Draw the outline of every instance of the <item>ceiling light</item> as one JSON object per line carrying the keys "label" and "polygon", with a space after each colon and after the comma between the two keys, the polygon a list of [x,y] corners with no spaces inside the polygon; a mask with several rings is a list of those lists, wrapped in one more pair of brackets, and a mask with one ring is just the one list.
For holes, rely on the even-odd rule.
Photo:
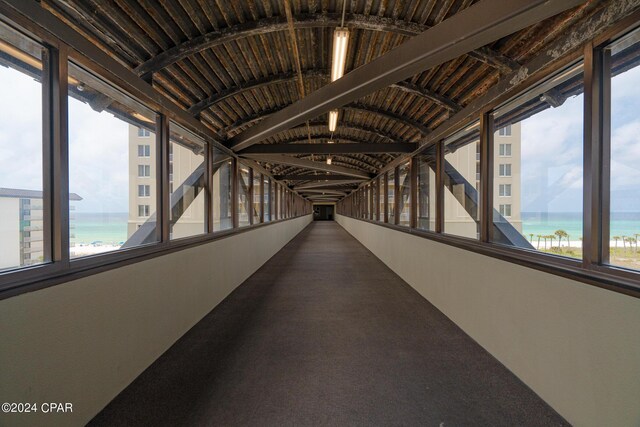
{"label": "ceiling light", "polygon": [[329,144],[333,144],[335,142],[333,140],[329,140],[328,142]]}
{"label": "ceiling light", "polygon": [[337,127],[338,115],[338,110],[333,110],[329,112],[329,131],[334,133]]}
{"label": "ceiling light", "polygon": [[332,163],[332,158],[330,157],[328,157],[326,161],[327,166],[328,165],[331,165]]}
{"label": "ceiling light", "polygon": [[340,27],[334,31],[333,52],[331,78],[332,82],[342,77],[344,74],[349,33],[348,29]]}

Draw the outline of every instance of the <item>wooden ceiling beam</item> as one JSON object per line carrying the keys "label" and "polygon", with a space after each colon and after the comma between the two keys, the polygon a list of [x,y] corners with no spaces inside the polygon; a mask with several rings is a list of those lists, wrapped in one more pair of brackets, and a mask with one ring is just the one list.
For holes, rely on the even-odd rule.
{"label": "wooden ceiling beam", "polygon": [[[301,175],[274,175],[274,179],[281,181],[285,180],[290,181],[327,181],[354,180],[354,178],[345,175],[327,174],[303,174]],[[358,178],[357,180],[361,182],[369,178]]]}
{"label": "wooden ceiling beam", "polygon": [[313,170],[317,170],[360,178],[369,179],[373,176],[363,171],[335,165],[328,165],[324,162],[318,162],[305,159],[300,159],[292,156],[284,155],[262,155],[258,154],[254,155],[249,154],[249,155],[242,156],[263,162],[293,166]]}
{"label": "wooden ceiling beam", "polygon": [[[409,153],[417,149],[418,145],[410,143],[365,143],[358,142],[354,143],[333,143],[335,144],[321,143],[273,144],[257,144],[237,153],[242,155],[247,154],[336,154],[359,153]],[[349,139],[342,138],[344,141]]]}
{"label": "wooden ceiling beam", "polygon": [[317,90],[306,97],[279,111],[243,133],[232,138],[229,145],[235,152],[257,143],[281,131],[288,129],[336,108],[342,107],[380,89],[413,76],[418,73],[437,66],[580,4],[582,0],[570,0],[551,2],[547,0],[513,0],[506,3],[500,0],[484,0],[461,11],[435,26],[366,64],[348,73],[343,77]]}
{"label": "wooden ceiling beam", "polygon": [[[286,31],[288,27],[286,16],[277,16],[254,21],[250,21],[229,27],[212,31],[189,40],[160,53],[136,67],[134,71],[140,76],[146,77],[163,69],[176,62],[195,54],[220,45],[245,38],[257,36],[280,31]],[[386,32],[412,37],[420,34],[429,29],[429,26],[380,16],[360,14],[346,14],[345,19],[345,26],[352,29]],[[337,13],[330,14],[301,14],[293,17],[293,29],[318,28],[335,28],[341,26],[341,14]],[[507,67],[512,62],[503,55],[489,49],[482,51],[474,51],[472,57],[500,69]]]}
{"label": "wooden ceiling beam", "polygon": [[[378,107],[360,103],[352,103],[341,108],[347,110],[358,112],[368,113],[378,115],[394,121],[399,122],[408,127],[413,128],[419,131],[423,138],[429,134],[429,129],[424,125],[410,118],[404,116]],[[218,134],[221,139],[226,139],[226,135],[248,125],[267,119],[283,110],[282,108],[275,108],[246,117],[219,131]],[[290,107],[291,104],[284,108],[285,109]]]}
{"label": "wooden ceiling beam", "polygon": [[[265,78],[255,79],[230,88],[226,90],[212,95],[202,100],[188,108],[188,111],[195,116],[199,115],[202,111],[222,101],[239,95],[246,91],[254,90],[276,84],[294,82],[298,78],[296,72],[287,72],[269,76]],[[432,102],[455,113],[463,107],[450,99],[431,90],[427,89],[406,81],[391,84],[390,86]],[[329,72],[325,70],[321,70],[311,69],[302,71],[303,79],[321,78],[328,81],[330,76]]]}

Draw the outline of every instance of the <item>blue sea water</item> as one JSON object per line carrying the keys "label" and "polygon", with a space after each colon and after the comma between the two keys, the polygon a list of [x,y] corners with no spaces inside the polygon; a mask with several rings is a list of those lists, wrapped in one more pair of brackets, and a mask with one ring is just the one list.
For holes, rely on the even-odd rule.
{"label": "blue sea water", "polygon": [[[569,240],[575,241],[582,237],[582,212],[543,213],[537,212],[522,212],[521,216],[523,223],[523,235],[529,237],[531,233],[535,236],[540,235],[552,235],[557,230],[564,230],[570,235]],[[640,212],[618,212],[611,215],[610,236],[625,236],[634,237],[635,234],[640,234]]]}
{"label": "blue sea water", "polygon": [[75,228],[71,231],[76,237],[71,239],[73,243],[80,244],[87,244],[98,241],[104,244],[117,244],[127,240],[127,229],[128,213],[101,213],[71,212],[71,223]]}

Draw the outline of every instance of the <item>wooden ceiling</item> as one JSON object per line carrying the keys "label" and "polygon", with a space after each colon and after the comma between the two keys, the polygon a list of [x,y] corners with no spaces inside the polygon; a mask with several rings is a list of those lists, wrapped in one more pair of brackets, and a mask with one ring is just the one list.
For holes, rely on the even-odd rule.
{"label": "wooden ceiling", "polygon": [[[40,4],[66,22],[106,52],[153,85],[158,91],[195,116],[223,143],[273,113],[301,99],[294,47],[297,45],[304,89],[307,95],[329,82],[333,30],[341,25],[342,0],[42,0]],[[606,6],[608,2],[591,0],[579,7],[535,25],[387,88],[375,92],[341,109],[338,129],[333,138],[337,143],[415,143],[454,113],[482,95],[502,77],[533,57],[574,24]],[[345,26],[350,30],[346,73],[363,65],[478,1],[474,0],[345,0],[346,4]],[[326,143],[331,136],[325,115],[304,125],[279,133],[262,143]],[[332,154],[334,165],[374,174],[395,158],[398,153],[377,153]],[[273,163],[261,162],[273,175],[310,174],[309,169]],[[296,156],[324,163],[326,154]],[[288,24],[293,24],[296,43],[292,43]],[[291,6],[292,21],[287,22],[286,4]]]}

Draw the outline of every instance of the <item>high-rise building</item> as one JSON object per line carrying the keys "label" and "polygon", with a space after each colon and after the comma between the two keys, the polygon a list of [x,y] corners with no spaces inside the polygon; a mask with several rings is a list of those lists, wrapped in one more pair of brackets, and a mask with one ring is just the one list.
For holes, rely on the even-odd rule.
{"label": "high-rise building", "polygon": [[[144,128],[129,125],[129,213],[127,239],[150,218],[155,217],[156,205],[156,155],[155,134]],[[202,164],[204,157],[172,141],[169,145],[169,191],[172,195],[184,181]],[[176,223],[171,226],[171,238],[179,238],[202,233],[204,225],[204,194],[200,193],[186,208]],[[191,191],[186,188],[182,191]]]}
{"label": "high-rise building", "polygon": [[[495,210],[520,232],[522,232],[521,207],[521,181],[520,177],[521,163],[521,124],[517,123],[500,129],[495,132],[494,149],[493,205]],[[445,191],[445,213],[444,220],[446,233],[477,239],[479,230],[477,224],[477,208],[479,200],[471,200],[465,193],[465,185],[461,182],[455,182],[447,186],[451,191]],[[465,180],[475,188],[476,196],[480,194],[480,143],[476,141],[463,146],[445,156],[445,160],[450,163]],[[476,212],[476,219],[472,216],[470,212]]]}
{"label": "high-rise building", "polygon": [[[33,265],[44,261],[44,228],[43,205],[42,201],[43,195],[41,191],[6,188],[0,188],[0,231],[0,270],[10,268]],[[74,237],[75,223],[73,214],[70,214],[70,238]],[[72,192],[69,196],[70,201],[79,201],[83,198]],[[74,206],[70,204],[70,211],[76,210]]]}

